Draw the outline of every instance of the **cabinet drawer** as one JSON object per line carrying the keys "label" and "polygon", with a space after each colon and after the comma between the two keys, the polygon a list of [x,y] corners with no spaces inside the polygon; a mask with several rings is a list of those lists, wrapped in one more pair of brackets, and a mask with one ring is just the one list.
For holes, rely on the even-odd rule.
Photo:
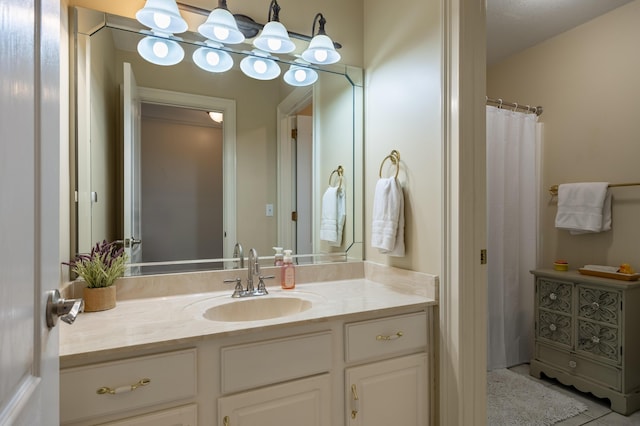
{"label": "cabinet drawer", "polygon": [[618,363],[621,361],[620,347],[621,343],[619,337],[618,328],[604,325],[590,321],[582,320],[578,320],[578,333],[576,349],[580,352]]}
{"label": "cabinet drawer", "polygon": [[427,342],[427,316],[425,312],[347,324],[345,328],[345,358],[348,363],[373,358],[392,355],[413,350],[425,349]]}
{"label": "cabinet drawer", "polygon": [[539,308],[537,322],[537,337],[543,339],[566,346],[568,348],[572,347],[572,337],[573,333],[572,328],[572,319],[570,316],[541,309]]}
{"label": "cabinet drawer", "polygon": [[537,297],[538,307],[568,314],[572,314],[572,296],[573,284],[571,283],[540,278],[538,282],[538,291]]}
{"label": "cabinet drawer", "polygon": [[536,344],[536,359],[552,366],[600,385],[608,387],[617,391],[621,391],[621,370],[612,366],[600,364],[568,352],[556,349],[543,344]]}
{"label": "cabinet drawer", "polygon": [[[81,420],[98,416],[117,413],[152,405],[191,398],[196,395],[196,349],[181,351],[129,359],[62,370],[60,374],[61,423]],[[115,394],[106,393],[98,394],[100,388],[110,389],[116,392]],[[131,389],[144,379],[149,379],[148,384]]]}
{"label": "cabinet drawer", "polygon": [[620,305],[621,294],[617,291],[598,289],[585,286],[579,286],[578,291],[578,316],[583,318],[606,323],[617,326],[619,323],[621,304]]}
{"label": "cabinet drawer", "polygon": [[333,347],[331,331],[324,332],[235,346],[226,347],[221,349],[221,385],[222,393],[229,393],[276,383],[326,372],[331,371]]}
{"label": "cabinet drawer", "polygon": [[160,426],[164,425],[171,426],[197,426],[197,404],[190,404],[190,405],[159,411],[118,421],[101,424],[101,426]]}

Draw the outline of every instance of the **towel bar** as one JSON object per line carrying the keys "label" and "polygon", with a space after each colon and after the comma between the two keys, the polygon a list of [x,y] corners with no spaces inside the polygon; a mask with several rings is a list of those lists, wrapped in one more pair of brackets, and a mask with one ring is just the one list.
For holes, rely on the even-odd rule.
{"label": "towel bar", "polygon": [[[640,182],[636,182],[638,183],[629,183],[613,184],[609,184],[608,186],[609,188],[616,187],[638,186],[640,186]],[[549,192],[552,196],[556,196],[558,195],[558,191],[559,185],[552,185],[549,190]]]}

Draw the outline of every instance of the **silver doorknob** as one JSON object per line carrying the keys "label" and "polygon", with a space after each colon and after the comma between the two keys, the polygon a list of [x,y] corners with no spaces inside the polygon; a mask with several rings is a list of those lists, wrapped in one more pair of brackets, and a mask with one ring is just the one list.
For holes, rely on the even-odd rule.
{"label": "silver doorknob", "polygon": [[46,307],[45,315],[48,328],[53,328],[57,323],[58,318],[69,324],[73,324],[78,314],[84,310],[84,302],[82,298],[76,299],[65,299],[61,298],[59,290],[56,289],[49,292]]}

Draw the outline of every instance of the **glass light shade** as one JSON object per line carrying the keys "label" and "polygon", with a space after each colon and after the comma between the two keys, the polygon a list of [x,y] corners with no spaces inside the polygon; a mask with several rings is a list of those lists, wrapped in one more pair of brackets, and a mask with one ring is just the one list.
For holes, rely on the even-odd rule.
{"label": "glass light shade", "polygon": [[222,123],[223,121],[223,113],[215,111],[210,111],[208,114],[213,121],[217,123]]}
{"label": "glass light shade", "polygon": [[240,67],[244,74],[255,79],[262,80],[271,80],[277,78],[281,72],[280,68],[274,60],[270,59],[267,53],[254,50],[252,52],[255,56],[246,56],[240,63]]}
{"label": "glass light shade", "polygon": [[175,41],[166,38],[155,36],[145,36],[138,44],[137,49],[139,54],[146,60],[157,65],[170,66],[181,62],[184,57],[184,51],[180,45]]}
{"label": "glass light shade", "polygon": [[337,52],[331,39],[326,35],[316,35],[311,41],[307,49],[301,55],[305,61],[315,64],[332,64],[338,62],[342,56]]}
{"label": "glass light shade", "polygon": [[275,21],[271,21],[264,26],[260,35],[253,42],[254,46],[263,51],[274,53],[289,53],[295,50],[295,44],[290,39],[287,30],[282,23]]}
{"label": "glass light shade", "polygon": [[175,0],[147,0],[144,7],[136,13],[136,19],[144,25],[154,30],[172,34],[185,32],[188,28],[187,23],[180,14]]}
{"label": "glass light shade", "polygon": [[[292,64],[287,72],[286,71],[283,77],[284,81],[290,85],[295,86],[307,86],[312,84],[318,79],[318,75],[316,71],[310,68],[298,65]],[[302,63],[302,61],[296,60],[297,63]]]}
{"label": "glass light shade", "polygon": [[195,50],[192,57],[196,65],[205,71],[217,73],[224,72],[232,68],[233,64],[233,60],[231,56],[228,52],[219,49],[222,45],[206,41],[207,47],[201,47]]}
{"label": "glass light shade", "polygon": [[200,34],[208,39],[221,43],[228,44],[236,44],[244,42],[245,38],[242,32],[239,31],[236,20],[230,12],[223,8],[215,8],[209,15],[206,21],[198,27],[198,31]]}

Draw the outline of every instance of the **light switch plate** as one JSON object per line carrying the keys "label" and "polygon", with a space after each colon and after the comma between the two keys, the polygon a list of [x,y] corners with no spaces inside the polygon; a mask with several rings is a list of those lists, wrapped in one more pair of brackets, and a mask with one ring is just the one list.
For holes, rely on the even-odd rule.
{"label": "light switch plate", "polygon": [[266,204],[266,207],[265,212],[267,217],[272,217],[273,215],[273,204]]}

